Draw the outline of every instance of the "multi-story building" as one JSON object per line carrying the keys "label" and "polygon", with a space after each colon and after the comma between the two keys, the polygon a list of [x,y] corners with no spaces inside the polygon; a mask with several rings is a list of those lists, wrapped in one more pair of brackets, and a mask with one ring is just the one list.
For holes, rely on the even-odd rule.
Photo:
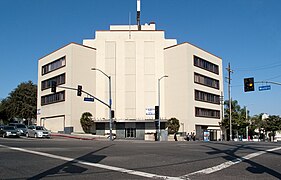
{"label": "multi-story building", "polygon": [[[50,81],[55,80],[61,86],[74,87],[81,84],[84,89],[105,102],[109,102],[108,79],[102,72],[90,70],[93,68],[99,69],[111,78],[112,108],[115,113],[113,131],[117,134],[117,138],[130,138],[145,139],[146,134],[151,134],[155,132],[154,114],[153,109],[158,103],[158,99],[161,99],[160,116],[162,122],[172,117],[179,119],[181,124],[180,131],[185,132],[196,132],[197,138],[202,139],[204,130],[211,132],[211,139],[218,139],[221,116],[220,96],[223,91],[222,78],[222,59],[188,43],[178,44],[175,39],[166,39],[164,30],[156,30],[155,22],[141,26],[131,25],[117,25],[111,26],[109,31],[96,31],[95,39],[84,40],[82,45],[70,44],[44,57],[39,60],[38,83],[38,105],[39,113],[37,123],[45,126],[53,131],[82,131],[79,119],[82,113],[87,111],[92,113],[93,119],[96,123],[95,134],[107,134],[109,128],[108,107],[98,102],[83,102],[82,98],[76,96],[76,92],[58,87],[56,95],[50,92]],[[158,80],[165,75],[169,75],[159,83],[161,92],[158,98]],[[52,69],[53,66],[61,66],[58,68]],[[160,129],[165,128],[163,122]]]}
{"label": "multi-story building", "polygon": [[164,49],[165,69],[165,73],[169,75],[165,84],[165,115],[169,118],[174,116],[180,120],[182,131],[189,133],[195,133],[198,139],[203,139],[204,131],[208,131],[210,135],[210,140],[216,140],[221,138],[221,131],[219,125],[221,118],[222,107],[220,101],[223,90],[222,59],[193,45],[189,43],[183,43],[174,46],[168,47]]}
{"label": "multi-story building", "polygon": [[[54,132],[60,132],[82,131],[80,123],[81,112],[88,111],[95,113],[94,105],[89,103],[85,103],[82,99],[77,97],[76,91],[70,90],[62,87],[75,88],[79,85],[83,85],[84,89],[87,89],[93,93],[95,93],[95,76],[90,70],[91,66],[95,66],[96,53],[96,49],[73,43],[71,43],[63,47],[40,59],[38,65],[38,94],[37,107],[38,111],[37,120],[37,124],[43,125]],[[57,85],[56,93],[52,93],[51,90],[52,81],[55,81]]]}

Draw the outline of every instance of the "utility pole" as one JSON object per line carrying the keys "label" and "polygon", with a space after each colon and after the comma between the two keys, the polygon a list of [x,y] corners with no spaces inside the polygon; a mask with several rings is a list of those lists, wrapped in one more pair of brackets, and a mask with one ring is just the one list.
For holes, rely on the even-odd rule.
{"label": "utility pole", "polygon": [[[246,137],[248,142],[249,140],[248,136],[249,136],[248,126],[246,126]],[[245,106],[246,114],[246,118],[245,116],[246,123],[248,119],[247,106]]]}
{"label": "utility pole", "polygon": [[231,80],[231,73],[233,73],[233,70],[231,70],[230,65],[230,63],[228,63],[228,68],[225,69],[228,71],[228,78],[227,76],[228,82],[228,91],[229,107],[229,119],[230,135],[230,141],[232,141],[232,112],[231,114],[232,110],[232,106],[231,108],[232,101],[230,88]]}
{"label": "utility pole", "polygon": [[[224,100],[223,91],[221,91],[220,101],[221,105],[221,121],[223,121],[224,117]],[[220,133],[221,140],[223,140],[222,137],[222,127]]]}

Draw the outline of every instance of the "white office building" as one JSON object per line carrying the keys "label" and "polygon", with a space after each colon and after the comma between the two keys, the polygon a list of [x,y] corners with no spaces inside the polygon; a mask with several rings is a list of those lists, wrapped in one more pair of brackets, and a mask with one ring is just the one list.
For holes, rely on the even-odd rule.
{"label": "white office building", "polygon": [[[211,140],[220,140],[220,130],[219,123],[222,117],[221,112],[220,98],[223,88],[222,59],[189,43],[177,44],[176,39],[166,39],[164,30],[156,30],[155,22],[140,26],[134,25],[112,25],[109,30],[96,31],[95,39],[83,40],[83,45],[72,43],[55,51],[39,60],[38,69],[38,112],[37,123],[55,132],[82,132],[80,118],[83,112],[91,112],[95,124],[94,133],[104,135],[109,133],[109,108],[99,101],[89,102],[83,100],[83,97],[90,97],[83,92],[82,97],[77,96],[77,86],[82,84],[83,90],[95,96],[105,103],[109,103],[109,80],[107,76],[111,77],[112,110],[114,110],[113,132],[120,138],[146,139],[156,132],[155,125],[154,108],[160,102],[161,131],[165,129],[165,122],[173,116],[180,121],[180,132],[195,133],[197,139],[203,139],[203,131],[209,131]],[[55,93],[51,93],[51,81],[56,81],[58,86]],[[158,92],[158,84],[160,89]]]}

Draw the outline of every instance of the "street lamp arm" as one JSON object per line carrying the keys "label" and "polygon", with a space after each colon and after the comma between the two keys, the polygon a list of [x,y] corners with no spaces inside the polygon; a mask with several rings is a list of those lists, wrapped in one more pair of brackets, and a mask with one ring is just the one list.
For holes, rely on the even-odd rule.
{"label": "street lamp arm", "polygon": [[160,82],[162,78],[169,77],[166,75],[163,76],[158,79],[158,108],[159,106],[158,115],[159,113],[158,122],[158,133],[157,140],[160,141],[161,126],[160,119]]}
{"label": "street lamp arm", "polygon": [[[109,123],[110,129],[110,141],[114,140],[112,138],[112,105],[111,90],[111,76],[109,76],[101,70],[96,68],[91,68],[91,70],[95,70],[99,71],[107,77],[109,81],[109,107],[108,105],[109,109],[109,113],[110,125]],[[104,104],[106,105],[105,102]]]}
{"label": "street lamp arm", "polygon": [[165,75],[163,76],[158,79],[159,81],[163,78],[167,77],[169,76]]}
{"label": "street lamp arm", "polygon": [[110,78],[110,76],[109,76],[101,70],[97,68],[91,68],[91,70],[95,70],[99,71],[103,74],[108,78]]}

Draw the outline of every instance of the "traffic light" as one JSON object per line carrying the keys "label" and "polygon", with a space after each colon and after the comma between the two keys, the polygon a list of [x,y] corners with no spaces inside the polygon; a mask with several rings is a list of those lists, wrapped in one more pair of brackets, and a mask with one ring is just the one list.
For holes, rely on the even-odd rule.
{"label": "traffic light", "polygon": [[111,118],[115,118],[115,115],[114,110],[111,110]]}
{"label": "traffic light", "polygon": [[82,94],[82,86],[80,85],[78,85],[77,92],[77,96],[81,96]]}
{"label": "traffic light", "polygon": [[56,81],[52,81],[51,84],[51,92],[56,93],[56,89],[57,83]]}
{"label": "traffic light", "polygon": [[158,130],[159,128],[159,123],[157,119],[155,122],[154,120],[155,125],[155,129]]}
{"label": "traffic light", "polygon": [[254,78],[244,78],[244,92],[253,91],[255,90],[254,85]]}
{"label": "traffic light", "polygon": [[155,106],[155,119],[159,119],[159,106]]}

